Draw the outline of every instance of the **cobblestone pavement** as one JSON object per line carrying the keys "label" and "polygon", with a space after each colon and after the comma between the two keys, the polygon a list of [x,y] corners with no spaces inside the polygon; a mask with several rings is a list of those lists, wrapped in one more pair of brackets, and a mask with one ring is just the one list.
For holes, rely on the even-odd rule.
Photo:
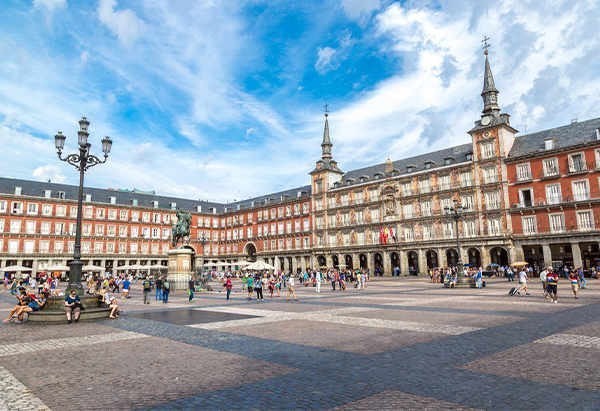
{"label": "cobblestone pavement", "polygon": [[[500,279],[488,280],[486,289],[446,289],[418,277],[371,280],[366,290],[333,291],[326,285],[318,295],[313,287],[296,286],[299,301],[285,301],[285,292],[279,297],[248,301],[238,284],[230,302],[225,300],[225,293],[199,293],[191,303],[185,294],[172,294],[167,305],[153,299],[150,305],[143,304],[137,285],[131,299],[118,300],[124,312],[120,319],[72,324],[0,324],[0,410],[120,410],[267,409],[414,410],[525,409],[531,410],[600,409],[600,281],[591,280],[576,301],[565,280],[559,286],[559,304],[543,299],[540,285],[532,282],[532,296],[510,297],[507,293],[512,284]],[[0,308],[7,310],[15,302],[8,292],[0,290]]]}

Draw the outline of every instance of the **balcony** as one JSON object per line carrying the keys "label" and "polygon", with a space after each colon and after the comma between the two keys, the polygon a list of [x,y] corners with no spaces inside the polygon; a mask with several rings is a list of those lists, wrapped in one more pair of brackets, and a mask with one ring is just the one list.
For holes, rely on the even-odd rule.
{"label": "balcony", "polygon": [[545,199],[540,199],[532,201],[530,200],[512,204],[511,209],[520,209],[530,207],[545,207],[555,205],[562,205],[585,201],[600,201],[600,192],[583,192],[572,195],[561,196],[557,195],[550,196]]}
{"label": "balcony", "polygon": [[593,232],[596,236],[598,231],[593,224],[584,224],[580,226],[573,225],[568,227],[563,225],[547,226],[542,227],[538,227],[534,232],[528,231],[527,229],[523,230],[524,229],[513,230],[513,234],[517,236],[530,236],[535,235],[540,236],[561,234],[566,235],[571,235],[583,233],[588,233]]}

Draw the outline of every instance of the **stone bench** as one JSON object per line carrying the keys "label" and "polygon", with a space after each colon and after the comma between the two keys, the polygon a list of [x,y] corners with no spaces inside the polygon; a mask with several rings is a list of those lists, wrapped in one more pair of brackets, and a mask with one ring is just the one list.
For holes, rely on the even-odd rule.
{"label": "stone bench", "polygon": [[[43,310],[35,312],[29,313],[28,321],[33,322],[66,322],[66,315],[64,311],[48,311]],[[107,318],[110,316],[110,308],[93,307],[95,308],[87,308],[80,313],[80,321]]]}

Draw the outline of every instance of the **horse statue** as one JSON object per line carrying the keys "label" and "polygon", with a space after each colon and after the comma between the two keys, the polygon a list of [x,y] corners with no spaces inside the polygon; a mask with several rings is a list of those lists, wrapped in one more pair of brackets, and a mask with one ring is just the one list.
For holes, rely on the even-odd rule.
{"label": "horse statue", "polygon": [[178,220],[172,227],[172,246],[176,247],[180,239],[182,243],[182,245],[186,243],[189,244],[190,242],[190,228],[192,223],[192,219],[190,214],[182,211],[177,211],[176,215]]}

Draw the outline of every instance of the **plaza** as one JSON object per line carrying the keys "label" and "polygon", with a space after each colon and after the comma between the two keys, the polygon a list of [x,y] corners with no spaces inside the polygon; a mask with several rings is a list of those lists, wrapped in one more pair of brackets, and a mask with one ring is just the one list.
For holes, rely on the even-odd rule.
{"label": "plaza", "polygon": [[[324,284],[320,294],[312,287],[296,286],[298,301],[286,301],[284,297],[248,301],[239,281],[235,282],[232,300],[226,301],[224,292],[202,292],[190,303],[185,293],[173,293],[168,304],[152,299],[150,306],[142,304],[140,282],[134,283],[131,299],[119,301],[123,313],[119,319],[73,324],[0,324],[0,409],[12,410],[245,409],[334,409],[347,410],[400,409],[521,409],[538,410],[561,409],[599,409],[600,401],[598,376],[600,343],[599,296],[597,280],[590,280],[576,301],[566,280],[559,282],[558,305],[543,298],[540,281],[530,283],[531,296],[510,297],[507,293],[511,285],[503,278],[486,279],[485,289],[447,289],[424,278],[398,277],[372,279],[364,292],[350,286],[343,292]],[[8,291],[0,291],[0,310],[7,311],[15,302]],[[219,290],[219,282],[213,281],[212,287]]]}

